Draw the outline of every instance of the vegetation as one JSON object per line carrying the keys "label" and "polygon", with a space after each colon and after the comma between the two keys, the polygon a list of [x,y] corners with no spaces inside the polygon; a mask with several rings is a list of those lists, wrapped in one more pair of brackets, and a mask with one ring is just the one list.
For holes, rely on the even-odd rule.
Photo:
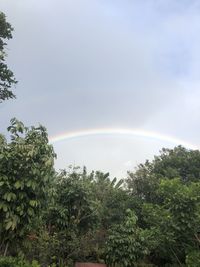
{"label": "vegetation", "polygon": [[[200,265],[200,151],[188,150],[180,146],[170,149],[163,149],[160,154],[151,161],[141,164],[123,180],[110,179],[109,174],[100,171],[88,173],[86,168],[72,167],[57,173],[54,168],[55,153],[48,141],[48,135],[45,127],[27,127],[21,122],[16,119],[12,119],[8,131],[10,139],[0,135],[0,267],[57,267],[71,266],[77,261],[83,261],[104,262],[113,267],[149,266],[182,266],[195,267]],[[11,38],[12,27],[5,21],[5,15],[0,13],[0,37],[1,63],[5,72],[1,68],[0,101],[14,96],[9,88],[15,81],[12,74],[4,63],[4,38]]]}
{"label": "vegetation", "polygon": [[42,126],[37,128],[33,127],[29,129],[20,122],[15,119],[13,119],[8,130],[11,134],[11,140],[8,144],[5,139],[1,138],[0,157],[0,231],[1,243],[0,250],[6,255],[9,243],[18,242],[27,232],[30,224],[37,214],[45,201],[45,193],[47,189],[48,181],[53,172],[53,163],[54,153],[52,147],[48,143],[46,131]]}
{"label": "vegetation", "polygon": [[137,264],[153,264],[157,266],[182,266],[186,264],[191,267],[198,262],[200,253],[199,249],[200,241],[199,235],[200,215],[200,184],[198,176],[200,172],[200,152],[186,149],[180,146],[173,149],[163,149],[160,155],[152,161],[139,166],[134,172],[130,172],[124,181],[111,180],[108,175],[101,172],[87,173],[86,168],[72,168],[56,173],[53,167],[53,163],[55,156],[52,146],[48,144],[47,132],[42,126],[36,127],[26,127],[16,119],[12,119],[8,130],[11,135],[9,143],[5,138],[1,136],[0,165],[0,243],[1,255],[17,256],[32,262],[37,261],[42,266],[71,266],[76,261],[84,261],[105,262],[110,266],[140,266]]}
{"label": "vegetation", "polygon": [[12,71],[10,70],[5,62],[6,56],[6,44],[7,46],[6,40],[11,39],[12,37],[12,33],[13,29],[11,25],[6,21],[6,18],[4,13],[0,12],[0,102],[7,99],[14,98],[15,96],[11,90],[12,85],[16,84],[16,80]]}

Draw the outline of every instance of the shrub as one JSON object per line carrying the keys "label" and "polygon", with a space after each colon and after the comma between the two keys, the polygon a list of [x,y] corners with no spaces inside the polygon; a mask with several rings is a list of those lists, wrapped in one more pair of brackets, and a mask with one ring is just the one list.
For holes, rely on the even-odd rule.
{"label": "shrub", "polygon": [[16,258],[10,257],[0,257],[0,267],[40,267],[40,266],[36,261],[32,261],[32,263],[30,263],[24,260]]}
{"label": "shrub", "polygon": [[196,250],[194,250],[187,254],[186,259],[186,266],[189,267],[199,267],[200,265],[200,251]]}

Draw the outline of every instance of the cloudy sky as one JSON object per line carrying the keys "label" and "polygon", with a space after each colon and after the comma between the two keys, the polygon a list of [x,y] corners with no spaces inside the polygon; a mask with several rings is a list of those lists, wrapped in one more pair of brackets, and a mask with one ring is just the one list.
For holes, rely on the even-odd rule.
{"label": "cloudy sky", "polygon": [[[80,132],[92,129],[118,128],[123,129],[140,130],[144,132],[154,132],[158,135],[163,135],[178,139],[188,143],[195,147],[200,148],[200,0],[42,0],[0,0],[0,8],[7,16],[7,20],[14,26],[13,40],[9,41],[8,50],[8,62],[10,67],[14,72],[19,82],[15,90],[18,99],[7,101],[0,105],[1,123],[0,128],[1,132],[5,133],[11,117],[16,117],[28,125],[36,125],[40,123],[47,127],[50,137],[73,132]],[[56,164],[56,168],[66,168],[69,164],[86,165],[90,169],[101,169],[119,177],[124,176],[127,170],[148,158],[152,158],[163,147],[173,147],[175,143],[155,138],[115,134],[111,135],[104,134],[78,137],[55,143],[54,147],[58,157]]]}

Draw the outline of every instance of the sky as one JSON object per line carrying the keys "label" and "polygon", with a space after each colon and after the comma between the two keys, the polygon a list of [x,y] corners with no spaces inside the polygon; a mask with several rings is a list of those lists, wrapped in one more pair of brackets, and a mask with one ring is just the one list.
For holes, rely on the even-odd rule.
{"label": "sky", "polygon": [[[87,131],[91,129],[128,129],[154,133],[181,140],[177,145],[182,142],[187,142],[193,147],[200,148],[200,35],[200,1],[195,0],[54,0],[0,0],[0,10],[6,14],[8,21],[14,26],[13,39],[9,41],[7,48],[8,57],[7,62],[18,80],[18,84],[14,90],[18,99],[3,102],[0,106],[1,121],[0,131],[5,134],[11,118],[16,117],[27,125],[35,125],[42,124],[47,128],[50,138],[64,134]],[[140,163],[152,158],[163,147],[174,147],[174,143],[168,140],[123,134],[100,134],[96,135],[81,136],[64,140],[53,144],[57,154],[56,169],[63,169],[70,165],[87,166],[89,170],[93,169],[111,172],[111,176],[124,177],[127,170],[132,170]]]}

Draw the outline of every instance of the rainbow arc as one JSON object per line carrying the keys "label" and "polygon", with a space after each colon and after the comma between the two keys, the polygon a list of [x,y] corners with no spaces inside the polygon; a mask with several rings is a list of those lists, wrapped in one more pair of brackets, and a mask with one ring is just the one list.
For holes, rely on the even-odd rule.
{"label": "rainbow arc", "polygon": [[69,140],[71,139],[80,138],[92,136],[110,136],[114,135],[125,136],[137,137],[154,140],[167,142],[176,145],[181,145],[187,148],[192,149],[198,149],[198,146],[195,145],[183,140],[170,136],[148,131],[134,129],[116,128],[102,128],[98,129],[91,129],[68,132],[57,135],[50,137],[50,143],[54,144],[55,143]]}

